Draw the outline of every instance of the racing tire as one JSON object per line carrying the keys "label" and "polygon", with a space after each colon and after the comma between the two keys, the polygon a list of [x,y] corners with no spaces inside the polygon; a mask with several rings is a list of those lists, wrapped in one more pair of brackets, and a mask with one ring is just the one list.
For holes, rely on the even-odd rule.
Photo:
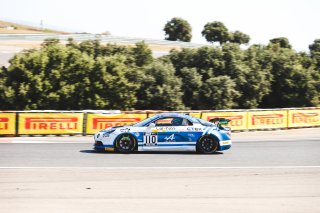
{"label": "racing tire", "polygon": [[197,144],[197,152],[204,154],[211,154],[217,151],[219,146],[218,140],[214,137],[212,136],[206,135],[202,137],[201,137]]}
{"label": "racing tire", "polygon": [[137,142],[134,136],[133,136],[129,134],[121,134],[117,139],[115,145],[116,151],[120,152],[121,153],[131,153],[135,151],[137,146]]}

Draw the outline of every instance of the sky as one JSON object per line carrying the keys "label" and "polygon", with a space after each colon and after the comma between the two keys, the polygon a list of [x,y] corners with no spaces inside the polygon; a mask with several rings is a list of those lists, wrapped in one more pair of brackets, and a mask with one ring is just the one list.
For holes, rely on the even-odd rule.
{"label": "sky", "polygon": [[316,39],[320,39],[320,0],[0,0],[0,20],[11,20],[34,24],[40,26],[41,20],[45,29],[54,26],[60,29],[76,32],[102,33],[107,31],[116,36],[139,37],[143,38],[164,39],[165,35],[163,29],[165,24],[174,17],[179,17],[188,21],[192,28],[192,38],[191,42],[203,44],[207,43],[205,39],[201,34],[205,24],[209,22],[218,21],[223,22],[230,31],[234,31],[238,30],[247,34],[251,37],[250,44],[268,44],[270,39],[278,37],[287,37],[295,50],[300,51],[308,51],[308,46]]}

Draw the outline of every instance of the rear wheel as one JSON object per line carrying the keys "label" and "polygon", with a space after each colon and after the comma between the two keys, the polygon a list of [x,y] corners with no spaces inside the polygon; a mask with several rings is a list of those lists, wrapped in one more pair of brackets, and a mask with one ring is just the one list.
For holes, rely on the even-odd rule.
{"label": "rear wheel", "polygon": [[197,151],[204,154],[210,154],[216,152],[218,148],[218,140],[215,138],[211,136],[204,136],[198,141],[197,146]]}
{"label": "rear wheel", "polygon": [[135,149],[137,144],[136,140],[132,135],[128,134],[123,134],[117,139],[116,144],[116,150],[120,152],[121,153],[132,153]]}

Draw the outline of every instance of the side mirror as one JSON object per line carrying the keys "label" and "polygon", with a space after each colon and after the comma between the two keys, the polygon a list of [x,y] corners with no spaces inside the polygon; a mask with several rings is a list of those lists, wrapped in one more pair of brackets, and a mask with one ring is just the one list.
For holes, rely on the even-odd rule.
{"label": "side mirror", "polygon": [[154,128],[156,126],[155,123],[150,123],[148,126],[148,128]]}

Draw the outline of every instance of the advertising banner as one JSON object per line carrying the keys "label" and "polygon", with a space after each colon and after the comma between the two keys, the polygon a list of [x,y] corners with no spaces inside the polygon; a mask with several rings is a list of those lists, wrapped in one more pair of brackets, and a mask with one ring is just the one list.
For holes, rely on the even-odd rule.
{"label": "advertising banner", "polygon": [[15,134],[16,128],[16,114],[14,113],[0,113],[0,135],[11,134]]}
{"label": "advertising banner", "polygon": [[99,131],[100,130],[114,126],[120,126],[133,124],[141,121],[147,118],[147,114],[87,114],[86,131],[87,134],[93,134]]}
{"label": "advertising banner", "polygon": [[287,126],[287,111],[285,110],[279,110],[275,111],[249,111],[248,114],[248,129],[259,129],[278,128],[286,128]]}
{"label": "advertising banner", "polygon": [[310,110],[289,110],[288,115],[289,120],[288,125],[290,127],[301,127],[316,126],[320,126],[320,109],[314,109]]}
{"label": "advertising banner", "polygon": [[189,115],[197,118],[201,118],[201,113],[188,113]]}
{"label": "advertising banner", "polygon": [[21,134],[76,134],[83,133],[83,113],[19,113],[19,126],[18,133]]}
{"label": "advertising banner", "polygon": [[247,129],[247,112],[204,112],[206,113],[202,113],[202,119],[203,119],[208,121],[214,118],[225,118],[231,120],[231,121],[228,125],[229,128],[230,126],[232,130],[243,130]]}

